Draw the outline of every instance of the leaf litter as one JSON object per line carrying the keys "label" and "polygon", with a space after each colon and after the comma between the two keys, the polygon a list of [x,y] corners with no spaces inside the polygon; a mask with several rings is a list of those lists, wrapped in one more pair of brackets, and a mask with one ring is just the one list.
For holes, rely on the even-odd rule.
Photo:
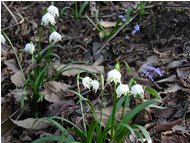
{"label": "leaf litter", "polygon": [[[134,76],[137,81],[145,85],[149,85],[158,91],[163,99],[163,102],[158,105],[165,108],[153,111],[151,108],[136,117],[133,122],[141,122],[153,135],[151,136],[153,140],[163,143],[169,142],[174,143],[186,143],[189,139],[190,114],[189,109],[190,93],[189,89],[190,85],[190,71],[189,66],[190,60],[188,55],[189,49],[190,32],[189,29],[188,10],[180,7],[180,3],[168,2],[169,10],[168,7],[155,7],[151,14],[147,14],[142,20],[141,27],[141,31],[135,35],[129,35],[133,29],[133,26],[139,22],[137,18],[126,28],[125,28],[110,41],[107,44],[104,50],[96,56],[95,53],[107,42],[99,37],[99,32],[94,29],[87,19],[82,16],[81,21],[77,22],[73,21],[68,15],[61,17],[62,24],[58,26],[63,32],[66,37],[72,37],[65,40],[61,44],[65,47],[64,50],[56,51],[61,60],[61,65],[58,69],[65,66],[68,63],[65,61],[82,61],[86,60],[84,56],[86,51],[89,51],[87,59],[88,64],[72,64],[65,68],[66,71],[62,73],[58,80],[47,82],[41,89],[41,93],[43,93],[45,100],[44,106],[46,110],[43,114],[45,116],[58,116],[67,118],[81,127],[81,114],[79,108],[78,97],[67,90],[70,89],[76,89],[76,78],[77,74],[85,75],[89,72],[96,74],[102,73],[104,75],[108,71],[110,64],[116,63],[116,59],[121,59],[129,64],[135,73],[127,75],[123,80],[127,80]],[[6,141],[10,137],[15,141],[30,142],[35,138],[40,136],[47,135],[59,134],[59,130],[48,130],[50,124],[45,121],[38,120],[28,115],[28,109],[24,110],[22,114],[16,118],[10,120],[9,117],[17,111],[20,97],[25,92],[24,90],[22,77],[16,61],[9,45],[2,46],[2,92],[2,96],[9,97],[12,101],[7,103],[4,97],[2,101],[2,126],[5,127],[4,134],[8,129],[7,136],[3,136],[2,141]],[[21,21],[23,16],[25,19],[32,18],[31,22],[25,21],[20,24],[7,29],[6,32],[11,40],[13,39],[14,44],[20,54],[20,48],[23,47],[24,43],[31,40],[30,38],[38,40],[38,36],[34,36],[37,31],[37,21],[39,21],[40,9],[48,4],[48,2],[41,3],[39,2],[32,2],[32,6],[28,3],[8,2],[6,4],[12,8],[19,7],[18,11],[13,9],[13,14],[17,15],[19,10],[21,16],[15,16]],[[135,2],[114,2],[115,8],[109,4],[111,3],[94,2],[90,2],[91,7],[84,13],[93,16],[99,15],[103,26],[107,29],[112,28],[119,15],[114,11],[116,7],[122,13],[126,8]],[[164,75],[160,76],[154,73],[154,81],[151,80],[141,72],[144,67],[150,65],[162,70]],[[6,17],[10,17],[11,23],[15,24],[14,20],[4,7],[2,7],[2,28],[5,29],[8,22]],[[84,90],[82,90],[82,94],[92,100],[98,100],[98,96]],[[30,65],[29,57],[21,56],[23,66],[27,69]],[[107,119],[110,114],[111,106],[104,109],[103,124]],[[105,100],[110,98],[111,93],[106,88],[105,95]],[[47,44],[47,32],[42,40],[44,45]],[[71,5],[68,3],[58,2],[60,6]],[[31,27],[27,27],[28,23],[33,23]],[[87,107],[84,106],[84,110],[88,113]],[[39,131],[31,131],[35,127]],[[39,8],[37,9],[34,8],[35,3]],[[31,15],[32,12],[39,13],[35,15]],[[23,128],[17,132],[17,127]],[[6,125],[4,121],[9,119]],[[122,72],[125,73],[125,71],[122,67]],[[127,33],[128,40],[125,39]],[[71,48],[78,45],[77,48]],[[24,72],[27,74],[28,70]]]}

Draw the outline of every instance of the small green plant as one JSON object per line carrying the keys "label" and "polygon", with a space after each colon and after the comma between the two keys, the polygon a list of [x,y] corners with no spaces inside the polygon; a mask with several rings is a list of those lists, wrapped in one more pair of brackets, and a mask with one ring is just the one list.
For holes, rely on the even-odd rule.
{"label": "small green plant", "polygon": [[[80,137],[80,142],[85,143],[90,143],[94,142],[99,143],[112,142],[123,143],[127,136],[131,134],[138,139],[142,141],[146,140],[148,143],[152,142],[149,134],[147,130],[143,126],[136,124],[132,124],[131,122],[136,115],[140,112],[148,107],[158,107],[154,104],[161,101],[158,93],[153,89],[149,87],[144,87],[138,84],[137,84],[133,77],[128,84],[121,84],[121,73],[116,69],[120,69],[120,65],[118,61],[116,67],[118,68],[113,70],[108,73],[107,82],[109,87],[114,83],[113,104],[112,111],[106,122],[102,120],[104,115],[103,111],[105,107],[103,105],[103,100],[105,88],[104,82],[105,83],[103,75],[101,75],[100,81],[101,87],[100,98],[101,102],[100,105],[101,109],[98,113],[92,104],[88,99],[83,97],[80,92],[79,83],[80,79],[82,79],[82,83],[86,89],[91,89],[96,92],[99,87],[99,84],[97,80],[94,80],[89,77],[82,78],[79,74],[77,78],[78,92],[69,90],[79,96],[79,101],[82,115],[83,129],[81,129],[66,119],[59,117],[45,117],[43,118],[51,123],[57,127],[62,131],[62,136],[57,136],[43,137],[33,142],[35,143],[38,141],[46,141],[49,139],[53,140],[54,139],[61,142],[67,142],[64,140],[71,140],[68,142],[77,142],[70,136],[69,131],[73,132]],[[85,114],[83,111],[83,106],[84,102],[89,107],[89,111],[93,114],[93,119],[89,122],[85,122]],[[145,90],[151,95],[155,98],[149,100],[143,103],[144,94]],[[59,122],[59,120],[70,124],[73,128],[63,129],[62,125]],[[116,115],[122,108],[122,113],[120,118],[116,117]],[[131,100],[135,100],[135,107],[130,107]],[[127,63],[125,62],[127,70],[131,71],[131,70]],[[131,109],[128,113],[124,113],[126,108]],[[141,103],[137,102],[136,99],[142,99]]]}
{"label": "small green plant", "polygon": [[62,7],[61,13],[60,11],[61,16],[65,15],[65,11],[68,9],[71,9],[72,13],[73,16],[75,20],[79,21],[82,15],[85,10],[86,7],[88,6],[89,2],[87,1],[82,2],[82,5],[81,3],[80,5],[81,2],[78,1],[77,1],[75,2],[74,3],[74,8],[66,6],[63,8]]}

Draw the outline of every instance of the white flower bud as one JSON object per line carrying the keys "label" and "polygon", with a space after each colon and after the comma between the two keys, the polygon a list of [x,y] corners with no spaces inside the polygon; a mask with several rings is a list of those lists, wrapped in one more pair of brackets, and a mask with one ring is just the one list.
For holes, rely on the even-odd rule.
{"label": "white flower bud", "polygon": [[49,37],[49,41],[52,42],[52,41],[56,42],[61,41],[62,37],[58,32],[54,31]]}
{"label": "white flower bud", "polygon": [[4,46],[6,42],[6,41],[5,37],[1,34],[1,42]]}
{"label": "white flower bud", "polygon": [[116,90],[117,98],[121,97],[121,95],[126,95],[127,93],[128,91],[129,93],[129,88],[127,84],[120,84],[117,88]]}
{"label": "white flower bud", "polygon": [[141,95],[143,98],[144,94],[144,90],[142,86],[138,84],[134,85],[131,87],[131,93],[135,95]]}
{"label": "white flower bud", "polygon": [[59,18],[59,13],[58,8],[53,5],[52,5],[48,7],[48,13],[49,13],[54,17],[57,15]]}
{"label": "white flower bud", "polygon": [[86,77],[82,79],[82,83],[84,87],[90,89],[91,87],[91,83],[92,79],[90,77]]}
{"label": "white flower bud", "polygon": [[41,24],[45,26],[46,26],[50,23],[53,25],[56,23],[54,18],[50,13],[46,13],[42,18],[42,23]]}
{"label": "white flower bud", "polygon": [[91,83],[92,88],[95,92],[96,93],[99,87],[99,82],[96,80],[92,80]]}
{"label": "white flower bud", "polygon": [[27,43],[24,49],[24,51],[29,53],[32,54],[33,54],[33,53],[35,50],[35,46],[31,43]]}
{"label": "white flower bud", "polygon": [[116,69],[109,71],[108,74],[107,82],[110,83],[113,81],[115,82],[113,83],[121,83],[121,73]]}

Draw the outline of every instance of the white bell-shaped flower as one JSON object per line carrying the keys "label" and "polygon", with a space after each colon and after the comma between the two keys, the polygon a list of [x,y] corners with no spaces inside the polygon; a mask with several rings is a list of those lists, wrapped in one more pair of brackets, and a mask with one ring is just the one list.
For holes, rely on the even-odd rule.
{"label": "white bell-shaped flower", "polygon": [[82,79],[82,83],[84,87],[90,89],[91,88],[91,84],[92,80],[90,77],[86,77]]}
{"label": "white bell-shaped flower", "polygon": [[1,34],[1,42],[4,46],[6,42],[6,41],[5,37]]}
{"label": "white bell-shaped flower", "polygon": [[144,94],[144,90],[142,86],[138,84],[134,85],[131,87],[131,93],[135,95],[139,95],[143,96]]}
{"label": "white bell-shaped flower", "polygon": [[42,18],[42,23],[41,24],[45,26],[46,26],[50,23],[53,25],[56,23],[54,18],[53,15],[49,14],[51,13],[46,13]]}
{"label": "white bell-shaped flower", "polygon": [[107,82],[110,83],[113,81],[115,82],[113,83],[121,83],[121,73],[116,69],[112,70],[108,72]]}
{"label": "white bell-shaped flower", "polygon": [[58,32],[54,31],[49,37],[49,41],[52,42],[52,41],[55,42],[61,41],[62,37]]}
{"label": "white bell-shaped flower", "polygon": [[27,43],[25,46],[24,51],[29,53],[32,54],[33,54],[33,53],[35,50],[35,46],[31,43]]}
{"label": "white bell-shaped flower", "polygon": [[126,95],[127,93],[128,91],[129,93],[129,88],[127,84],[120,84],[117,88],[116,90],[117,98],[120,98],[122,94],[123,95]]}
{"label": "white bell-shaped flower", "polygon": [[96,80],[92,80],[91,83],[92,88],[95,92],[96,93],[99,87],[99,82]]}
{"label": "white bell-shaped flower", "polygon": [[48,13],[49,13],[54,17],[57,15],[59,18],[59,13],[58,8],[53,5],[52,5],[48,7]]}

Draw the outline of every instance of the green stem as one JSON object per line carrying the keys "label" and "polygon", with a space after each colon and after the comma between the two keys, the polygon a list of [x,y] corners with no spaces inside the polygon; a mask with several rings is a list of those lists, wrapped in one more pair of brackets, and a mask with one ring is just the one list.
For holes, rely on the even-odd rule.
{"label": "green stem", "polygon": [[5,33],[3,33],[5,37],[8,41],[11,46],[11,47],[13,50],[16,57],[16,59],[18,63],[19,67],[21,71],[23,80],[25,81],[26,79],[22,68],[21,63],[19,59],[15,48],[12,44],[12,43],[8,37]]}
{"label": "green stem", "polygon": [[104,91],[104,87],[105,89],[104,84],[104,78],[102,74],[101,75],[101,82],[102,86],[101,93],[101,105],[100,118],[100,124],[101,122],[100,127],[100,133],[102,129],[102,119],[103,107],[103,103]]}
{"label": "green stem", "polygon": [[39,33],[39,39],[38,48],[37,59],[37,63],[40,63],[41,59],[40,53],[41,51],[41,46],[42,36],[43,28],[44,27],[40,26]]}
{"label": "green stem", "polygon": [[[83,98],[79,97],[80,106],[82,115],[83,123],[84,131],[85,129],[85,135],[87,135],[87,133],[86,130],[87,131],[84,117],[84,113],[82,103],[82,99]],[[78,93],[81,94],[80,91],[79,82],[80,74],[78,74],[77,79]]]}
{"label": "green stem", "polygon": [[[115,84],[114,87],[114,93],[113,97],[114,95],[113,99],[114,97],[113,102],[113,108],[112,113],[111,126],[114,126],[115,117],[116,111],[117,95],[116,92],[116,88],[117,84]],[[113,138],[114,134],[114,128],[112,128],[111,131],[111,138]]]}

